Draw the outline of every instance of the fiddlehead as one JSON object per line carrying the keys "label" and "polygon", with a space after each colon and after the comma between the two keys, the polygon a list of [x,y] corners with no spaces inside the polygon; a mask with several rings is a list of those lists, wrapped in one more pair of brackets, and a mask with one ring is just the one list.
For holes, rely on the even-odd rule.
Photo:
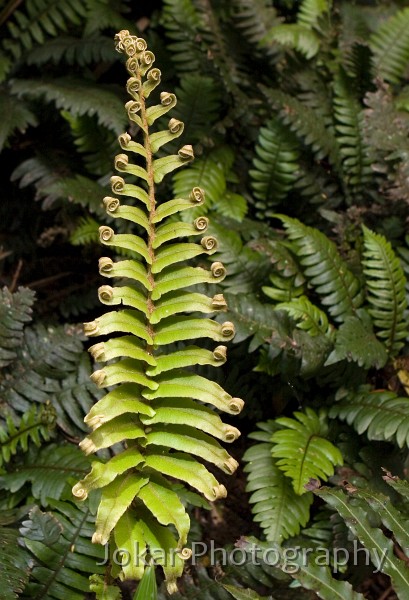
{"label": "fiddlehead", "polygon": [[[159,105],[150,105],[147,98],[160,81],[160,70],[151,68],[155,56],[146,49],[146,42],[122,30],[116,37],[117,49],[127,54],[128,90],[133,99],[125,105],[129,117],[141,130],[141,142],[134,142],[128,132],[119,136],[120,149],[138,155],[138,164],[133,164],[129,155],[122,153],[115,158],[116,170],[133,178],[132,184],[118,175],[111,178],[113,193],[135,198],[135,207],[110,196],[103,200],[108,215],[130,221],[142,227],[143,235],[118,234],[109,226],[100,227],[100,243],[136,253],[138,259],[113,260],[105,256],[99,260],[100,273],[107,278],[121,278],[126,283],[116,286],[104,285],[99,288],[99,299],[103,304],[115,308],[83,327],[88,336],[108,335],[110,339],[96,344],[89,349],[95,360],[111,363],[93,373],[92,378],[99,388],[111,388],[90,410],[84,421],[94,430],[79,445],[87,455],[120,443],[123,449],[105,463],[94,460],[91,472],[73,488],[73,494],[83,501],[92,489],[102,488],[93,542],[104,544],[111,538],[114,547],[132,553],[131,559],[118,574],[121,578],[142,578],[144,566],[138,558],[148,552],[164,569],[169,592],[176,591],[176,578],[182,574],[184,562],[191,554],[186,544],[190,518],[168,478],[177,479],[202,493],[211,501],[224,497],[227,491],[195,456],[199,456],[231,475],[238,464],[217,441],[232,442],[241,434],[236,428],[223,423],[213,408],[232,414],[238,414],[244,405],[241,399],[232,397],[217,384],[185,369],[195,365],[221,366],[226,361],[226,346],[220,345],[211,351],[192,344],[174,352],[167,352],[166,347],[174,342],[207,338],[219,342],[229,341],[234,335],[234,325],[228,321],[221,323],[207,317],[197,317],[198,313],[210,314],[226,310],[227,305],[222,293],[211,297],[187,290],[192,285],[222,281],[226,273],[222,263],[214,261],[209,270],[200,267],[186,266],[186,261],[200,255],[212,255],[217,249],[217,239],[207,234],[197,243],[177,239],[205,234],[209,220],[201,216],[191,223],[174,220],[177,213],[196,207],[204,202],[204,190],[194,186],[188,198],[177,198],[157,204],[155,189],[165,175],[193,159],[193,148],[186,144],[177,154],[154,158],[157,150],[183,133],[183,123],[171,118],[165,130],[150,134],[150,125],[176,105],[175,94],[161,92]],[[172,525],[177,533],[176,538],[167,525]]]}

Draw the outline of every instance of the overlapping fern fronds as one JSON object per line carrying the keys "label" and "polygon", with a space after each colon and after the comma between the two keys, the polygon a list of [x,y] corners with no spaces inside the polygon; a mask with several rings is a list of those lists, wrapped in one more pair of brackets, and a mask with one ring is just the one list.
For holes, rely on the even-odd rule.
{"label": "overlapping fern fronds", "polygon": [[374,65],[377,75],[389,82],[398,84],[407,69],[409,58],[409,7],[398,11],[382,24],[379,28],[372,36],[370,40],[370,44],[374,57]]}

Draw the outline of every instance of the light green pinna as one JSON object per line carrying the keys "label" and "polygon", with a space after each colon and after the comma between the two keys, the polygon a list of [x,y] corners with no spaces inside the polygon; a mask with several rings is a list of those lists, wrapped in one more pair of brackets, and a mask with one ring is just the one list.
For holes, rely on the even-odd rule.
{"label": "light green pinna", "polygon": [[[111,279],[118,279],[117,286],[103,285],[99,290],[99,298],[109,309],[100,317],[84,326],[88,336],[108,336],[108,341],[97,343],[89,349],[95,360],[108,365],[92,374],[92,379],[108,392],[92,408],[84,419],[93,431],[79,444],[86,455],[122,443],[122,449],[107,462],[95,459],[90,473],[72,488],[77,499],[85,499],[92,489],[102,488],[93,542],[103,544],[109,541],[111,554],[123,557],[121,567],[113,566],[113,574],[122,578],[141,579],[150,555],[163,567],[169,593],[176,591],[176,579],[181,575],[185,561],[192,553],[185,545],[191,522],[180,497],[186,495],[185,484],[213,501],[226,496],[226,490],[197,456],[231,474],[238,464],[218,442],[233,442],[240,434],[236,428],[224,423],[214,409],[235,415],[242,410],[243,400],[231,396],[218,384],[194,373],[193,365],[222,365],[226,359],[226,347],[218,344],[212,351],[193,344],[205,337],[222,344],[234,336],[234,325],[230,322],[219,323],[207,316],[226,309],[226,303],[221,293],[211,297],[188,289],[200,283],[218,283],[225,277],[224,265],[214,261],[209,269],[187,265],[187,261],[201,255],[212,255],[217,249],[216,238],[205,235],[209,219],[200,217],[190,223],[177,220],[178,213],[197,207],[204,202],[204,190],[195,187],[188,198],[174,198],[157,205],[154,189],[167,174],[193,159],[192,146],[183,146],[176,155],[154,157],[164,145],[182,134],[183,123],[175,119],[169,119],[167,129],[150,132],[151,126],[177,104],[175,94],[164,92],[160,93],[160,104],[149,105],[149,96],[160,82],[161,72],[153,67],[154,57],[143,40],[123,31],[116,36],[117,50],[127,54],[128,92],[132,98],[125,106],[131,121],[139,126],[140,141],[133,141],[127,132],[118,137],[123,152],[115,158],[115,168],[127,177],[112,176],[112,193],[133,199],[131,204],[109,196],[103,199],[107,212],[114,219],[124,219],[137,225],[140,235],[117,233],[107,225],[100,228],[100,240],[105,245],[127,251],[130,258],[116,260],[106,257],[99,259],[100,274]],[[178,239],[202,236],[197,243]],[[173,352],[167,346],[184,341]]]}

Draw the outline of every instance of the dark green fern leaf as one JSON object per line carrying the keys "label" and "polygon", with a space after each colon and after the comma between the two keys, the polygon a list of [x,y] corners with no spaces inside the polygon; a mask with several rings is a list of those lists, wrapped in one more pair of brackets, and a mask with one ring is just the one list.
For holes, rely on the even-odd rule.
{"label": "dark green fern leaf", "polygon": [[49,80],[41,80],[19,79],[14,81],[12,87],[13,92],[20,96],[35,98],[44,97],[47,102],[55,102],[56,107],[67,111],[76,116],[87,115],[91,116],[96,115],[99,123],[111,130],[117,135],[123,132],[126,125],[121,97],[117,90],[116,86],[104,86],[88,80],[68,76]]}
{"label": "dark green fern leaf", "polygon": [[406,289],[405,291],[406,279],[402,266],[399,259],[394,252],[390,243],[381,235],[374,232],[363,226],[364,238],[364,258],[363,262],[369,305],[368,311],[373,318],[377,335],[384,343],[389,354],[396,355],[403,346],[408,334],[408,325],[405,316],[407,306]]}
{"label": "dark green fern leaf", "polygon": [[27,63],[30,65],[36,65],[40,66],[50,62],[57,64],[64,62],[70,65],[78,65],[83,66],[95,63],[105,62],[109,63],[114,61],[117,57],[110,38],[96,35],[84,38],[78,38],[71,36],[59,36],[58,38],[47,40],[44,44],[34,47],[27,56]]}
{"label": "dark green fern leaf", "polygon": [[278,467],[271,453],[272,449],[271,435],[278,430],[273,421],[258,424],[259,430],[249,436],[259,442],[248,448],[242,459],[247,463],[243,470],[247,473],[247,480],[246,491],[251,494],[249,500],[251,504],[255,522],[259,522],[267,541],[280,543],[289,537],[299,534],[301,527],[305,526],[309,519],[309,510],[313,497],[311,493],[298,496],[294,494],[290,479],[286,477]]}
{"label": "dark green fern leaf", "polygon": [[343,322],[347,316],[354,315],[363,301],[363,296],[359,280],[349,269],[347,265],[341,257],[335,244],[317,229],[306,226],[296,219],[285,216],[279,215],[294,245],[294,248],[307,279],[321,299],[322,305],[327,306],[330,314],[337,322]]}
{"label": "dark green fern leaf", "polygon": [[17,130],[24,134],[28,126],[36,126],[38,123],[37,119],[25,103],[9,93],[7,89],[5,88],[0,89],[0,113],[2,116],[0,124],[0,151],[2,150],[7,141],[14,132]]}
{"label": "dark green fern leaf", "polygon": [[401,448],[409,445],[409,430],[408,397],[400,397],[394,392],[379,390],[371,390],[367,386],[357,391],[340,390],[336,398],[337,402],[332,406],[329,413],[330,417],[337,417],[353,426],[359,434],[365,433],[370,440],[394,441]]}
{"label": "dark green fern leaf", "polygon": [[14,11],[12,19],[7,22],[7,26],[11,37],[7,38],[3,41],[3,47],[14,55],[18,60],[25,51],[30,51],[35,44],[43,44],[48,37],[55,37],[62,31],[67,31],[72,24],[78,25],[86,14],[86,10],[84,4],[81,0],[68,0],[62,3],[57,0],[27,0],[24,4],[24,8],[18,9]]}
{"label": "dark green fern leaf", "polygon": [[30,564],[28,552],[21,547],[18,543],[18,539],[19,535],[18,530],[7,527],[0,527],[0,566],[1,596],[2,600],[13,600],[20,598],[29,578]]}
{"label": "dark green fern leaf", "polygon": [[324,418],[316,413],[310,408],[306,407],[305,412],[294,412],[295,419],[284,417],[276,419],[275,423],[284,428],[273,433],[271,439],[273,443],[272,454],[277,461],[277,467],[283,471],[287,477],[291,478],[295,493],[299,495],[308,493],[305,487],[311,479],[326,480],[334,473],[335,465],[343,465],[343,459],[339,449],[326,439],[328,428]]}
{"label": "dark green fern leaf", "polygon": [[384,22],[372,36],[370,40],[370,44],[374,55],[374,67],[378,76],[392,83],[399,83],[402,77],[406,72],[409,59],[409,8],[404,8]]}
{"label": "dark green fern leaf", "polygon": [[32,555],[34,564],[29,582],[24,591],[24,595],[33,599],[52,600],[60,600],[66,598],[72,600],[83,600],[89,589],[89,575],[103,573],[104,567],[97,565],[103,561],[104,551],[103,546],[92,544],[89,538],[94,524],[94,519],[87,504],[77,504],[53,500],[51,504],[51,512],[43,513],[36,507],[29,513],[29,520],[24,521],[21,530],[22,542]]}
{"label": "dark green fern leaf", "polygon": [[201,61],[200,45],[196,37],[201,23],[201,21],[194,4],[191,0],[164,0],[164,5],[161,17],[161,22],[165,29],[167,37],[172,41],[168,44],[168,48],[175,66],[178,72],[198,72]]}
{"label": "dark green fern leaf", "polygon": [[16,292],[12,293],[6,288],[0,289],[0,368],[5,367],[17,358],[18,348],[22,345],[25,324],[31,321],[32,309],[34,301],[35,295],[33,291],[27,288],[20,287]]}
{"label": "dark green fern leaf", "polygon": [[[267,33],[269,29],[279,22],[276,8],[272,6],[264,0],[233,0],[233,12],[236,27],[241,31],[246,39],[253,45],[259,45],[261,41]],[[274,50],[272,51],[267,48],[262,49],[271,54],[275,54]]]}
{"label": "dark green fern leaf", "polygon": [[351,191],[352,195],[359,199],[373,178],[373,172],[368,150],[365,143],[363,130],[364,118],[364,113],[359,103],[351,92],[351,84],[345,76],[341,74],[334,82],[334,110],[336,121],[337,140],[340,148],[344,173],[344,179]]}
{"label": "dark green fern leaf", "polygon": [[30,494],[44,506],[49,506],[49,499],[59,500],[65,493],[69,493],[70,485],[70,478],[83,477],[89,470],[90,461],[76,446],[59,443],[44,445],[41,449],[37,450],[32,449],[24,458],[17,469],[0,476],[0,490],[7,490],[13,494],[17,492],[25,485],[30,484]]}
{"label": "dark green fern leaf", "polygon": [[254,196],[259,200],[256,204],[260,216],[271,216],[273,213],[272,209],[284,200],[297,178],[299,152],[298,143],[285,126],[276,120],[270,120],[266,126],[260,129],[258,140],[255,150],[257,156],[253,159],[253,169],[249,171]]}
{"label": "dark green fern leaf", "polygon": [[21,451],[26,452],[28,448],[29,442],[37,446],[41,445],[43,440],[49,441],[51,432],[55,425],[55,413],[51,406],[43,405],[38,409],[34,404],[28,411],[24,413],[17,426],[11,417],[7,415],[5,426],[0,426],[0,467],[3,463],[8,463],[13,455]]}

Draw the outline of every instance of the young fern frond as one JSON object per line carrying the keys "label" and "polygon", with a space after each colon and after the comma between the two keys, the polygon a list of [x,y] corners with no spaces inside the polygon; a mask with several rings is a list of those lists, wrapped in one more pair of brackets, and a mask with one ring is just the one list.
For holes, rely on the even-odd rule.
{"label": "young fern frond", "polygon": [[395,393],[390,391],[374,390],[365,387],[359,390],[347,392],[341,389],[336,397],[336,401],[330,410],[329,415],[344,420],[360,434],[365,433],[370,440],[394,441],[400,448],[409,447],[409,430],[408,397],[400,397]]}
{"label": "young fern frond", "polygon": [[276,459],[272,456],[273,445],[271,439],[273,432],[278,430],[273,421],[258,424],[259,430],[248,436],[258,442],[249,448],[243,456],[243,460],[247,463],[244,470],[247,474],[246,492],[251,493],[249,500],[251,504],[255,522],[259,522],[267,541],[280,543],[289,537],[299,534],[301,527],[305,526],[309,519],[309,509],[313,499],[312,494],[295,495],[289,478],[278,468]]}
{"label": "young fern frond", "polygon": [[[84,500],[92,489],[102,488],[93,542],[105,544],[112,535],[114,547],[129,549],[133,558],[121,571],[120,577],[142,579],[144,568],[135,555],[135,539],[141,553],[148,547],[151,554],[162,552],[162,564],[170,594],[177,590],[176,581],[190,552],[185,546],[189,529],[189,517],[178,495],[172,488],[168,477],[178,479],[199,491],[210,501],[226,496],[226,490],[195,456],[217,466],[227,473],[234,473],[237,463],[214,438],[232,443],[240,433],[237,429],[223,423],[211,407],[232,414],[240,413],[243,400],[231,396],[218,385],[184,368],[195,364],[222,365],[226,357],[226,347],[222,344],[213,351],[195,347],[166,353],[166,345],[179,341],[209,338],[218,342],[229,341],[234,335],[234,324],[196,316],[200,312],[211,314],[226,310],[227,305],[222,295],[217,293],[213,298],[183,290],[199,282],[217,282],[225,276],[223,264],[214,262],[209,272],[199,267],[185,267],[186,261],[197,256],[213,254],[217,249],[217,240],[206,234],[199,243],[177,242],[178,238],[194,238],[207,232],[208,220],[201,216],[192,223],[174,220],[177,214],[202,205],[205,191],[195,185],[188,197],[176,198],[157,205],[155,191],[164,176],[189,162],[194,157],[191,146],[184,145],[177,154],[155,158],[158,149],[181,134],[184,125],[172,118],[166,130],[150,133],[150,126],[176,104],[176,95],[165,92],[160,93],[160,104],[152,105],[148,97],[160,82],[160,70],[152,67],[154,58],[143,39],[132,36],[125,30],[116,35],[117,49],[128,56],[127,69],[130,75],[127,88],[132,98],[126,105],[129,118],[142,130],[141,143],[134,141],[128,133],[118,136],[122,151],[138,155],[138,164],[132,163],[128,154],[120,153],[115,160],[116,170],[137,178],[136,184],[117,176],[112,178],[112,192],[136,198],[135,207],[108,196],[104,202],[108,214],[140,226],[143,236],[116,233],[109,227],[100,227],[100,240],[104,245],[134,251],[139,258],[114,262],[109,258],[100,259],[100,271],[103,276],[125,278],[126,285],[102,286],[99,290],[100,301],[113,309],[85,326],[87,335],[126,334],[92,346],[90,350],[97,361],[111,363],[93,374],[92,379],[101,388],[116,386],[91,408],[85,420],[93,432],[79,444],[87,455],[119,443],[125,443],[126,447],[105,464],[94,460],[90,473],[73,487],[73,495]],[[177,534],[176,538],[168,525],[173,525]]]}
{"label": "young fern frond", "polygon": [[343,322],[349,315],[354,315],[362,303],[363,297],[360,281],[350,270],[341,257],[335,244],[317,229],[306,226],[296,219],[281,215],[277,215],[282,221],[287,231],[303,270],[303,274],[319,296],[323,305],[328,307],[329,314],[338,322]]}
{"label": "young fern frond", "polygon": [[364,274],[366,279],[367,295],[369,306],[368,311],[373,318],[377,335],[384,343],[390,355],[395,356],[404,345],[404,341],[408,335],[408,324],[405,315],[407,307],[406,288],[406,278],[400,261],[394,252],[391,245],[384,236],[376,233],[363,226],[364,240]]}
{"label": "young fern frond", "polygon": [[373,61],[375,70],[377,75],[387,81],[393,83],[399,83],[406,72],[409,59],[409,8],[404,8],[396,13],[380,26],[378,30],[371,36],[370,44],[374,57]]}
{"label": "young fern frond", "polygon": [[284,417],[276,419],[275,423],[283,428],[273,433],[271,439],[273,443],[272,454],[277,461],[277,467],[283,471],[287,477],[292,479],[293,487],[296,494],[301,495],[307,493],[305,486],[312,479],[326,480],[333,475],[335,466],[344,464],[340,450],[325,438],[328,432],[326,421],[308,406],[304,413],[294,412],[295,419]]}
{"label": "young fern frond", "polygon": [[255,198],[257,198],[256,207],[261,210],[260,215],[271,216],[272,212],[271,208],[279,204],[284,200],[297,178],[299,151],[299,145],[285,126],[276,120],[270,120],[266,126],[260,129],[258,141],[255,148],[256,156],[253,161],[253,168],[249,171],[251,183]]}

